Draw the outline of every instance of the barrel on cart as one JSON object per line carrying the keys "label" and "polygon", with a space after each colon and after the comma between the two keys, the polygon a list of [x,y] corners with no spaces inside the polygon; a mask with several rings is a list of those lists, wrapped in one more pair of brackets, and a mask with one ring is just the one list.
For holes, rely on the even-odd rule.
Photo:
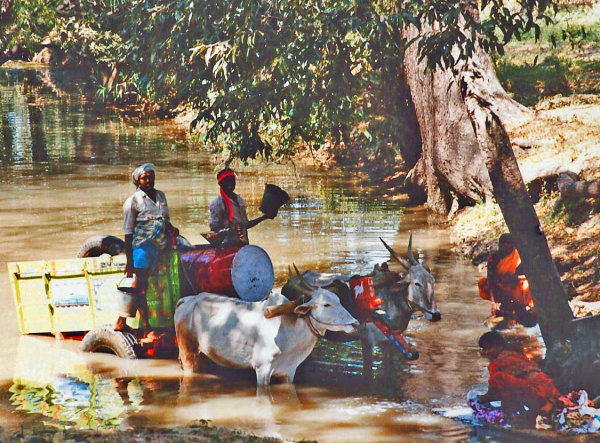
{"label": "barrel on cart", "polygon": [[96,257],[12,263],[8,265],[21,334],[48,333],[62,337],[83,338],[82,347],[87,352],[109,352],[125,358],[136,358],[144,356],[171,355],[176,351],[173,327],[176,304],[180,297],[194,295],[200,292],[210,292],[252,301],[262,300],[270,293],[274,280],[273,268],[268,254],[258,246],[247,245],[218,249],[202,244],[186,251],[173,251],[162,256],[155,270],[150,277],[146,296],[148,303],[151,332],[139,330],[140,322],[139,314],[126,320],[133,332],[119,332],[111,330],[122,310],[122,298],[117,287],[124,274],[126,259],[124,255],[111,256],[107,254]]}
{"label": "barrel on cart", "polygon": [[246,301],[261,301],[270,293],[274,282],[274,275],[272,263],[267,253],[260,247],[253,245],[241,245],[222,248],[217,248],[207,245],[180,254],[180,287],[182,296],[206,292],[238,297]]}

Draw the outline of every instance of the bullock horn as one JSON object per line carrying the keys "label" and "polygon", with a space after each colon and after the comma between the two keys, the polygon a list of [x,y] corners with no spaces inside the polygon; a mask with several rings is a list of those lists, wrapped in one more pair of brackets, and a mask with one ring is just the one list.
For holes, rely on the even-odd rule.
{"label": "bullock horn", "polygon": [[294,277],[290,267],[288,266],[289,279],[288,283],[295,289],[304,295],[310,298],[313,294],[313,290],[311,290],[305,287],[300,285],[294,281]]}
{"label": "bullock horn", "polygon": [[380,240],[391,255],[393,259],[400,263],[407,271],[410,267],[410,263],[396,253],[380,236]]}
{"label": "bullock horn", "polygon": [[419,263],[415,258],[413,254],[412,247],[412,231],[410,234],[408,246],[408,256],[409,260],[412,265],[418,265]]}
{"label": "bullock horn", "polygon": [[318,289],[318,287],[310,284],[305,280],[300,272],[296,266],[294,262],[293,264],[294,268],[301,284],[302,286],[311,291]]}

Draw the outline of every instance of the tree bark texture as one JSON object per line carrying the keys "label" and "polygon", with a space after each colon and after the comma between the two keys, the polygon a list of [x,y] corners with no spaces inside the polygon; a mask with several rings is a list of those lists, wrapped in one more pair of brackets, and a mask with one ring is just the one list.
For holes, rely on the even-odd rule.
{"label": "tree bark texture", "polygon": [[[600,391],[600,316],[574,321],[557,269],[552,259],[548,245],[522,177],[504,124],[521,119],[528,113],[527,109],[510,99],[498,82],[487,54],[479,47],[471,59],[452,70],[426,71],[424,62],[419,64],[416,44],[410,46],[405,55],[405,71],[419,123],[422,140],[422,156],[415,168],[421,168],[424,183],[430,209],[440,213],[447,213],[460,198],[467,202],[480,201],[491,193],[499,205],[505,220],[521,256],[524,272],[529,282],[541,330],[547,349],[545,369],[551,371],[560,387],[568,389],[587,388],[596,396]],[[408,41],[417,35],[417,29],[410,27],[403,31]]]}
{"label": "tree bark texture", "polygon": [[[483,201],[492,195],[491,185],[472,125],[460,90],[450,69],[444,70],[428,71],[424,61],[419,63],[418,48],[416,42],[407,48],[404,61],[405,73],[416,112],[422,139],[422,156],[410,175],[415,182],[421,181],[426,189],[428,207],[436,213],[447,214],[461,207]],[[497,104],[498,114],[501,118],[510,120],[521,117],[527,110],[509,97],[497,80],[489,57],[483,50],[479,50],[473,57],[482,68],[480,72],[487,87],[486,95]],[[407,42],[417,36],[418,30],[411,26],[402,31]]]}
{"label": "tree bark texture", "polygon": [[483,97],[485,90],[477,71],[477,67],[468,63],[460,75],[461,87],[477,141],[485,160],[485,165],[491,181],[494,197],[499,205],[506,223],[514,239],[521,258],[524,271],[530,285],[542,334],[547,347],[551,348],[572,335],[571,321],[573,317],[556,267],[553,261],[548,245],[519,169],[509,138],[499,116],[494,111],[494,106]]}

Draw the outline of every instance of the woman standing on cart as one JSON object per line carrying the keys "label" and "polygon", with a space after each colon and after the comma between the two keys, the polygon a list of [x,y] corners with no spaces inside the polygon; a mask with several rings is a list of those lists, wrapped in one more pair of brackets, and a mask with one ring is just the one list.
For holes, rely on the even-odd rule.
{"label": "woman standing on cart", "polygon": [[[178,230],[171,225],[169,218],[169,212],[166,198],[163,192],[154,188],[155,178],[155,169],[153,163],[145,163],[135,169],[132,174],[132,180],[137,189],[125,202],[123,206],[124,220],[125,250],[127,262],[125,272],[128,277],[135,275],[134,286],[138,297],[138,306],[143,328],[149,330],[148,313],[148,306],[145,294],[148,286],[148,277],[155,267],[159,256],[162,251],[170,246],[171,236],[178,236]],[[114,329],[118,331],[127,330],[126,318],[119,316]]]}

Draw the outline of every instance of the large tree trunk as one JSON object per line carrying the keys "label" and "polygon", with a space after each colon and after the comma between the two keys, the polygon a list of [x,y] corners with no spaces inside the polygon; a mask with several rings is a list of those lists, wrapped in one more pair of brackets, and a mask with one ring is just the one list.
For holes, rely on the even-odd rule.
{"label": "large tree trunk", "polygon": [[[503,123],[522,118],[527,111],[509,98],[498,82],[488,57],[480,47],[473,57],[453,70],[430,72],[418,63],[417,44],[406,52],[405,63],[406,74],[419,122],[423,144],[421,164],[424,173],[429,207],[436,212],[447,213],[463,199],[474,202],[486,197],[490,191],[499,205],[522,259],[524,272],[529,282],[547,352],[546,357],[547,369],[551,370],[561,388],[587,388],[595,394],[600,393],[600,381],[597,376],[600,365],[600,317],[575,322],[560,277],[521,174],[507,133]],[[418,33],[413,26],[405,30],[406,39],[413,39]]]}
{"label": "large tree trunk", "polygon": [[[427,70],[424,61],[420,63],[417,44],[412,44],[406,50],[404,64],[407,81],[415,108],[422,138],[422,156],[409,176],[424,187],[427,195],[427,205],[432,211],[442,214],[448,214],[464,206],[482,201],[491,196],[491,185],[485,166],[461,92],[450,70],[432,72]],[[504,119],[521,118],[528,110],[512,100],[502,88],[496,77],[488,55],[483,51],[478,51],[474,56],[480,66],[486,66],[481,72],[488,87],[487,94],[494,99],[500,109],[500,117]],[[417,28],[410,27],[402,31],[407,42],[417,36]]]}
{"label": "large tree trunk", "polygon": [[570,324],[572,316],[567,297],[561,282],[558,271],[552,259],[548,245],[519,169],[508,135],[496,110],[496,106],[484,98],[485,88],[478,75],[479,69],[473,62],[466,64],[459,76],[464,99],[480,150],[484,157],[486,170],[491,180],[494,195],[521,256],[524,270],[530,285],[542,334],[547,346],[551,347],[571,335]]}
{"label": "large tree trunk", "polygon": [[597,375],[600,370],[600,316],[590,317],[574,320],[558,271],[553,261],[543,232],[518,167],[509,138],[493,103],[485,99],[485,87],[481,84],[477,64],[467,63],[459,75],[466,106],[492,183],[494,197],[498,203],[521,256],[524,272],[530,285],[543,338],[547,348],[545,369],[552,374],[556,383],[562,390],[585,389],[594,396],[600,394],[600,380]]}

